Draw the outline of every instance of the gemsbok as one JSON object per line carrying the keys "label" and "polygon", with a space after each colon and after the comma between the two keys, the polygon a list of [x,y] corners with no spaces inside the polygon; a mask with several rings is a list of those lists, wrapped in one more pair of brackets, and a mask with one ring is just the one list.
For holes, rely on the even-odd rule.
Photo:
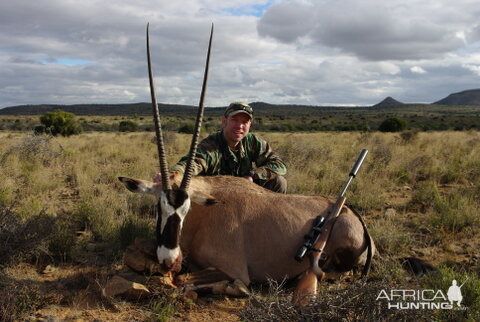
{"label": "gemsbok", "polygon": [[154,87],[150,56],[148,25],[147,30],[147,55],[150,84],[160,163],[161,183],[123,177],[119,177],[129,191],[155,195],[157,202],[156,236],[158,261],[166,270],[178,271],[183,255],[199,269],[214,268],[236,282],[242,282],[247,286],[252,282],[264,282],[270,279],[280,281],[303,275],[294,294],[294,301],[300,301],[304,296],[316,293],[317,280],[330,272],[347,272],[355,265],[365,263],[368,253],[372,255],[374,246],[362,221],[351,209],[344,207],[334,224],[324,251],[327,259],[317,264],[307,260],[299,262],[294,259],[296,252],[303,243],[305,235],[311,230],[313,220],[318,216],[325,216],[335,201],[324,197],[274,193],[244,179],[231,176],[191,176],[192,170],[204,108],[203,103],[205,94],[213,33],[212,24],[197,118],[188,161],[184,174],[168,172],[164,145]]}

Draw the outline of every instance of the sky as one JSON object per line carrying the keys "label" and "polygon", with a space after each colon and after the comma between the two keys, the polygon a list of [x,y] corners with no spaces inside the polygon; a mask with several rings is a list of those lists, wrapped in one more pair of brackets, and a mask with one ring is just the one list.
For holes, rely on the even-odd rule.
{"label": "sky", "polygon": [[234,101],[256,102],[260,101],[276,104],[290,104],[362,106],[375,104],[389,96],[406,103],[429,103],[439,100],[452,93],[480,87],[480,6],[477,0],[256,0],[135,0],[2,0],[0,7],[0,107],[28,104],[89,104],[150,102],[146,60],[145,37],[146,23],[150,22],[150,36],[157,100],[163,103],[197,105],[199,101],[210,28],[214,23],[214,34],[208,86],[205,102],[206,106],[225,106]]}

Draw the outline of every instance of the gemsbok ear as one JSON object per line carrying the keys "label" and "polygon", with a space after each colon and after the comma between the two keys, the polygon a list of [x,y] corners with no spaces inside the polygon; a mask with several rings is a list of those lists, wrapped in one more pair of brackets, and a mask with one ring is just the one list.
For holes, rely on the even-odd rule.
{"label": "gemsbok ear", "polygon": [[159,184],[144,180],[124,177],[118,177],[118,178],[125,186],[128,190],[135,193],[146,194],[156,195],[158,190],[160,189]]}
{"label": "gemsbok ear", "polygon": [[212,196],[202,192],[194,190],[190,192],[190,197],[192,201],[193,202],[200,205],[209,206],[213,205],[217,203],[219,201]]}

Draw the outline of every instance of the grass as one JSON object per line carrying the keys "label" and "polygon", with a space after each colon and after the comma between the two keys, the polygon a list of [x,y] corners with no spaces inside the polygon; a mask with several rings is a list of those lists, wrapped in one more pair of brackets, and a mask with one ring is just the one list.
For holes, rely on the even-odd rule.
{"label": "grass", "polygon": [[170,301],[166,299],[158,299],[151,304],[151,321],[161,322],[165,322],[169,320],[174,316],[175,312],[175,305]]}
{"label": "grass", "polygon": [[38,286],[22,284],[18,282],[2,279],[0,275],[0,292],[2,295],[0,298],[0,321],[18,321],[28,314],[34,313],[38,309],[47,305],[57,303],[58,299],[53,295],[46,295],[42,293]]}
{"label": "grass", "polygon": [[465,310],[447,310],[438,312],[438,318],[444,321],[477,321],[480,314],[480,281],[477,274],[465,270],[443,265],[432,275],[425,278],[425,285],[434,289],[442,289],[446,295],[448,289],[452,284],[452,280],[457,280],[459,286],[463,284],[461,288],[461,292],[463,296],[462,305]]}
{"label": "grass", "polygon": [[[305,133],[260,133],[285,160],[288,166],[289,193],[314,194],[335,197],[361,149],[367,148],[370,152],[347,194],[348,201],[363,213],[380,253],[372,270],[371,279],[377,283],[364,289],[358,284],[341,289],[322,289],[324,298],[316,304],[325,311],[329,305],[339,305],[363,315],[370,307],[362,308],[360,303],[368,301],[364,291],[388,285],[405,285],[412,282],[395,259],[401,256],[418,256],[437,264],[457,261],[447,269],[440,268],[441,280],[449,281],[454,275],[458,280],[468,276],[472,284],[465,287],[470,310],[462,318],[468,320],[477,312],[479,263],[473,259],[478,258],[480,224],[478,217],[480,200],[480,133],[475,131],[461,132],[417,132],[408,134],[343,132]],[[23,261],[30,262],[72,263],[79,251],[89,243],[103,243],[111,251],[101,260],[114,263],[128,244],[137,236],[153,236],[152,216],[153,198],[129,193],[118,180],[118,175],[147,179],[151,178],[158,170],[153,134],[149,132],[120,133],[110,132],[92,132],[66,138],[35,137],[27,133],[0,132],[0,250],[4,267]],[[188,150],[190,135],[166,131],[168,161],[171,166]],[[162,321],[173,314],[168,306],[159,302],[152,304],[153,319]],[[264,300],[260,297],[250,303],[255,314],[271,314],[264,309],[254,310]],[[311,311],[305,318],[327,317],[328,312]],[[6,298],[0,305],[0,310],[8,310],[12,302]],[[371,306],[370,318],[380,317],[382,313]],[[420,287],[434,281],[420,279],[413,281]],[[387,208],[395,208],[395,215],[386,217],[385,213]],[[88,239],[80,241],[76,236],[79,230]],[[268,307],[285,304],[279,295],[279,302]],[[354,298],[350,303],[341,299],[347,297]],[[420,256],[418,250],[430,255]],[[406,318],[392,314],[392,318]],[[29,313],[23,310],[18,316]]]}
{"label": "grass", "polygon": [[290,304],[290,295],[283,289],[279,289],[275,286],[262,293],[256,292],[249,299],[246,306],[240,313],[240,317],[246,321],[381,321],[385,320],[392,321],[402,321],[407,320],[428,321],[432,318],[430,312],[419,310],[419,311],[387,309],[376,301],[377,294],[390,282],[386,279],[367,282],[360,280],[352,282],[347,285],[343,283],[339,284],[333,284],[325,283],[321,284],[319,291],[320,296],[313,299],[309,305],[303,308]]}

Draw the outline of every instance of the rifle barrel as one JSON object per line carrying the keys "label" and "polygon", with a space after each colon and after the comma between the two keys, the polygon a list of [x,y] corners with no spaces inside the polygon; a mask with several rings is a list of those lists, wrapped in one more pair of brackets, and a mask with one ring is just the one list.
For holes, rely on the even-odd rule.
{"label": "rifle barrel", "polygon": [[365,158],[368,153],[368,151],[367,149],[363,149],[360,154],[357,160],[352,168],[349,175],[355,177]]}
{"label": "rifle barrel", "polygon": [[363,149],[360,153],[360,154],[352,168],[349,174],[349,178],[345,181],[339,194],[338,197],[343,197],[347,190],[351,182],[356,175],[368,153],[368,149]]}

